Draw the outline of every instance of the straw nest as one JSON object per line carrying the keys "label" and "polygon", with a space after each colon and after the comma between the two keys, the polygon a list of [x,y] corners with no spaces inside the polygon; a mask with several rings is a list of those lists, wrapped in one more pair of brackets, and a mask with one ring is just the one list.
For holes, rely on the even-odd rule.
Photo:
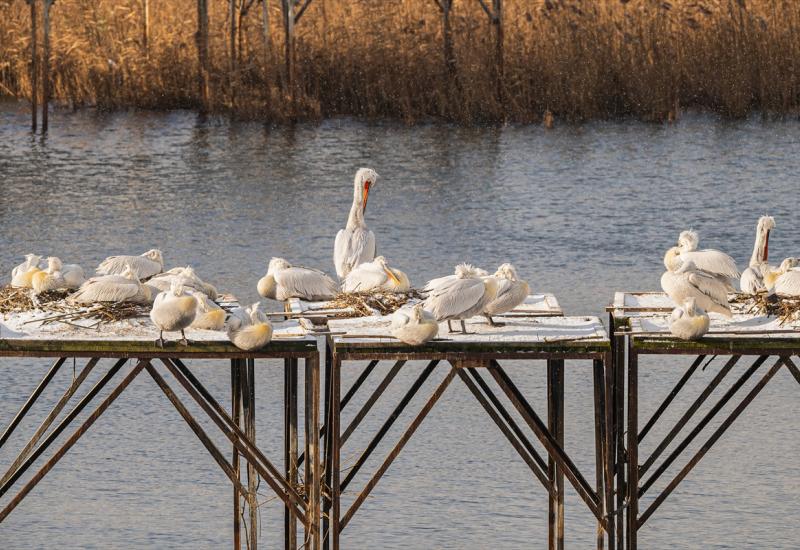
{"label": "straw nest", "polygon": [[741,306],[741,311],[746,314],[774,316],[778,318],[781,325],[794,323],[800,320],[800,297],[780,297],[776,295],[770,295],[765,292],[761,292],[756,294],[736,294],[733,298],[728,301],[732,304]]}
{"label": "straw nest", "polygon": [[340,293],[332,300],[327,303],[326,309],[344,309],[349,310],[340,316],[345,318],[370,316],[375,314],[386,315],[393,313],[412,300],[421,300],[425,297],[417,290],[413,289],[406,292],[372,291]]}
{"label": "straw nest", "polygon": [[65,299],[71,292],[63,290],[50,291],[34,296],[30,289],[18,288],[7,285],[0,288],[0,314],[4,315],[34,311],[40,311],[48,315],[37,317],[36,321],[43,325],[58,322],[70,325],[75,321],[84,320],[95,320],[96,322],[89,326],[80,325],[81,328],[96,328],[104,323],[109,323],[135,317],[147,316],[150,310],[150,306],[127,302],[105,302],[82,306],[67,304]]}

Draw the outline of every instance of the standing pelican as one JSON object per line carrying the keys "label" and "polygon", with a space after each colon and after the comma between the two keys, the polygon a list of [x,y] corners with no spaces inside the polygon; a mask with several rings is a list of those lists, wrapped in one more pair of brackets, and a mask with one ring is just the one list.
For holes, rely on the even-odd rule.
{"label": "standing pelican", "polygon": [[68,303],[89,304],[97,302],[131,302],[145,304],[151,303],[152,297],[149,289],[141,283],[128,266],[121,275],[107,275],[90,278],[74,293],[67,298]]}
{"label": "standing pelican", "polygon": [[407,344],[412,345],[420,345],[425,343],[436,337],[438,330],[438,323],[433,314],[425,310],[423,303],[419,302],[410,307],[405,307],[398,310],[392,315],[391,333],[394,337]]}
{"label": "standing pelican", "polygon": [[258,281],[257,290],[261,296],[275,300],[284,301],[290,298],[299,298],[309,301],[318,301],[331,299],[337,295],[339,291],[338,285],[324,272],[317,270],[300,266],[294,267],[282,258],[271,258],[268,267],[267,274]]}
{"label": "standing pelican", "polygon": [[97,274],[102,275],[109,275],[120,274],[129,266],[133,273],[140,280],[152,277],[162,272],[164,264],[163,255],[161,251],[156,249],[152,249],[139,256],[112,256],[107,258],[100,264],[96,270]]}
{"label": "standing pelican", "polygon": [[196,317],[197,302],[193,296],[185,292],[182,285],[178,280],[174,280],[169,290],[159,293],[155,299],[150,313],[150,317],[154,325],[159,329],[160,333],[156,343],[160,348],[164,346],[163,331],[169,332],[180,331],[182,337],[181,344],[188,345],[184,330],[190,326]]}
{"label": "standing pelican", "polygon": [[432,313],[437,321],[448,320],[448,329],[453,333],[450,320],[460,320],[463,334],[467,334],[464,320],[482,312],[487,304],[494,300],[497,294],[497,281],[492,277],[482,278],[474,267],[468,264],[461,264],[456,266],[454,275],[433,280],[429,282],[423,290],[427,295],[424,308]]}
{"label": "standing pelican", "polygon": [[395,292],[407,292],[410,287],[410,281],[405,273],[397,269],[389,267],[383,256],[378,256],[373,261],[363,263],[355,267],[345,278],[342,284],[342,288],[346,292],[369,291],[374,289]]}
{"label": "standing pelican", "polygon": [[32,279],[35,273],[40,272],[39,264],[42,257],[34,254],[26,254],[24,262],[12,269],[12,275],[11,284],[13,287],[24,288],[32,288]]}
{"label": "standing pelican", "polygon": [[226,315],[224,310],[217,304],[210,299],[207,295],[201,292],[191,292],[196,300],[197,304],[195,319],[190,326],[193,328],[218,331],[224,327],[225,319]]}
{"label": "standing pelican", "polygon": [[698,306],[707,311],[719,313],[727,317],[732,317],[727,297],[728,290],[726,284],[720,278],[699,269],[692,260],[681,260],[681,250],[677,247],[673,247],[665,254],[664,263],[667,269],[661,278],[661,285],[666,294],[671,298],[676,305],[684,304],[687,298],[694,298]]}
{"label": "standing pelican", "polygon": [[730,292],[734,292],[735,288],[731,284],[730,279],[737,279],[740,275],[734,259],[730,256],[718,250],[712,249],[708,249],[698,250],[699,240],[699,235],[694,230],[688,230],[681,233],[679,237],[678,243],[681,253],[681,261],[691,260],[698,269],[718,278],[724,283]]}
{"label": "standing pelican", "polygon": [[334,251],[334,262],[337,274],[340,279],[344,279],[352,269],[363,263],[372,261],[376,253],[375,234],[367,228],[364,219],[364,215],[371,187],[375,185],[379,176],[374,170],[367,168],[362,168],[357,171],[354,181],[354,196],[346,227],[338,232],[335,240]]}
{"label": "standing pelican", "polygon": [[259,310],[260,304],[258,302],[247,308],[240,307],[233,310],[228,320],[228,336],[231,342],[238,348],[249,351],[260,349],[270,342],[273,333],[273,329],[265,314]]}
{"label": "standing pelican", "polygon": [[767,289],[764,283],[764,277],[771,268],[768,263],[769,243],[770,232],[775,228],[775,222],[773,218],[769,216],[762,216],[757,222],[756,237],[752,255],[749,263],[749,267],[742,272],[740,280],[740,290],[744,293],[753,294]]}
{"label": "standing pelican", "polygon": [[513,265],[509,263],[503,263],[491,277],[495,279],[497,283],[497,297],[484,307],[483,313],[491,325],[495,326],[500,325],[492,319],[492,315],[499,315],[511,311],[525,300],[530,293],[530,288],[527,282],[519,278]]}
{"label": "standing pelican", "polygon": [[670,325],[670,332],[677,337],[686,340],[692,340],[700,338],[708,332],[710,324],[710,319],[703,309],[696,306],[696,299],[690,297],[685,300],[682,306],[676,307],[671,314]]}

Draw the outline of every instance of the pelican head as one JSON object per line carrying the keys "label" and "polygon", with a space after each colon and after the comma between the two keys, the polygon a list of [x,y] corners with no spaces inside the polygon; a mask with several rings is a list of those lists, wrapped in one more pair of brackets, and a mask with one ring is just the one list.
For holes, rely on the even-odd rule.
{"label": "pelican head", "polygon": [[669,249],[666,253],[664,257],[664,264],[667,270],[674,273],[680,269],[681,265],[681,258],[680,260],[681,249],[676,246]]}
{"label": "pelican head", "polygon": [[699,237],[698,233],[693,230],[684,231],[679,235],[678,244],[682,251],[692,251],[697,250],[699,243]]}
{"label": "pelican head", "polygon": [[47,257],[48,265],[48,272],[53,273],[62,269],[63,265],[61,260],[57,257]]}
{"label": "pelican head", "polygon": [[268,269],[267,273],[271,274],[291,268],[291,264],[282,258],[272,257],[268,265]]}
{"label": "pelican head", "polygon": [[693,297],[688,297],[684,302],[684,310],[687,315],[692,316],[696,316],[698,313],[696,303],[696,299]]}
{"label": "pelican head", "polygon": [[762,231],[767,232],[773,230],[775,227],[775,222],[773,217],[769,216],[761,216],[758,221],[757,229],[760,233]]}
{"label": "pelican head", "polygon": [[126,263],[123,271],[121,274],[122,277],[139,282],[139,279],[134,272],[130,264]]}
{"label": "pelican head", "polygon": [[481,276],[478,272],[474,265],[470,264],[457,264],[455,275],[460,279],[473,279]]}
{"label": "pelican head", "polygon": [[178,277],[176,277],[171,280],[170,286],[170,290],[171,294],[175,296],[179,296],[183,295],[184,291],[184,285]]}
{"label": "pelican head", "polygon": [[781,273],[785,273],[794,268],[800,265],[800,259],[793,257],[788,257],[783,260],[779,267],[779,270]]}
{"label": "pelican head", "polygon": [[372,168],[360,168],[356,173],[354,181],[354,195],[361,205],[361,212],[364,213],[367,205],[369,192],[372,186],[375,185],[379,176]]}
{"label": "pelican head", "polygon": [[267,322],[267,318],[265,314],[260,310],[261,302],[255,302],[246,310],[249,314],[252,322],[254,324]]}
{"label": "pelican head", "polygon": [[163,267],[164,262],[163,259],[163,255],[161,251],[157,249],[152,249],[141,255],[153,261],[159,263]]}
{"label": "pelican head", "polygon": [[495,277],[507,279],[511,281],[517,281],[518,277],[515,267],[509,263],[504,263],[498,267],[498,269],[495,274]]}

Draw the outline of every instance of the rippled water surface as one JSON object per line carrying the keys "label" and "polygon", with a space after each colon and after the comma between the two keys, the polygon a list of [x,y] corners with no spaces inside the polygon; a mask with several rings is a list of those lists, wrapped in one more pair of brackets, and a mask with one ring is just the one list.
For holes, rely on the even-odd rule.
{"label": "rippled water surface", "polygon": [[[46,142],[30,137],[27,115],[14,104],[0,105],[0,270],[6,275],[24,253],[54,254],[90,268],[111,253],[137,253],[159,246],[169,265],[193,264],[201,275],[246,301],[256,300],[255,283],[272,255],[332,271],[333,236],[346,220],[355,168],[372,165],[382,176],[370,197],[367,222],[377,235],[378,249],[417,283],[450,272],[455,263],[469,261],[489,268],[511,260],[536,290],[554,292],[568,313],[601,315],[617,290],[656,289],[661,272],[661,255],[683,229],[695,227],[706,245],[726,249],[744,266],[749,258],[757,216],[769,212],[779,222],[769,247],[777,257],[799,254],[800,125],[796,122],[722,122],[710,117],[688,116],[672,127],[629,122],[598,123],[545,131],[537,127],[463,129],[440,125],[411,127],[338,120],[286,129],[201,120],[193,113],[56,113]],[[142,375],[0,527],[1,548],[217,548],[229,546],[231,493],[227,479],[149,378]],[[344,532],[344,548],[544,548],[547,536],[545,492],[461,383],[453,384]],[[647,524],[641,535],[642,548],[796,548],[800,532],[796,524],[800,487],[795,462],[800,450],[797,426],[800,403],[797,383],[783,370]],[[566,447],[588,478],[594,479],[591,373],[584,363],[567,363]],[[259,442],[279,464],[282,456],[282,370],[279,363],[264,363],[258,369],[257,418]],[[47,362],[2,359],[0,374],[0,419],[6,424],[47,369]],[[689,362],[645,361],[641,367],[641,416],[647,419]],[[574,492],[567,493],[567,548],[591,548],[594,532],[592,518]],[[540,414],[546,414],[544,366],[533,363],[509,368]],[[283,513],[262,483],[262,547],[279,547]],[[228,397],[229,369],[224,363],[197,363],[197,373],[217,395]],[[411,363],[375,408],[386,416],[422,367]],[[2,471],[44,416],[42,406],[0,452]],[[350,465],[382,419],[374,413],[349,443],[343,461]],[[722,365],[718,359],[705,370],[667,418],[673,422]],[[73,374],[64,368],[42,401],[52,405]],[[391,433],[396,437],[428,395],[420,395]],[[669,427],[662,424],[642,446],[646,454]],[[368,464],[376,468],[390,448],[383,445]],[[426,384],[427,392],[445,375],[442,369]],[[356,478],[354,489],[368,480],[366,471]],[[100,366],[89,379],[97,380],[108,366]],[[345,388],[356,371],[345,372]]]}

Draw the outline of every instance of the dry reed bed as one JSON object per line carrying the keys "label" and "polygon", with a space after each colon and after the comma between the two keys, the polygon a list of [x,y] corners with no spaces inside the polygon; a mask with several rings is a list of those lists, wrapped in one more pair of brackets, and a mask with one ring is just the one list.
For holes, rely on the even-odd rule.
{"label": "dry reed bed", "polygon": [[[454,0],[452,19],[456,73],[451,78],[443,63],[441,18],[433,0],[314,0],[297,26],[297,105],[291,106],[282,69],[283,39],[279,1],[269,0],[270,45],[265,47],[260,0],[254,1],[237,34],[237,70],[231,72],[227,0],[210,0],[210,109],[269,120],[347,115],[397,118],[409,121],[432,118],[468,123],[499,120],[537,122],[547,112],[571,120],[631,115],[648,120],[669,120],[683,107],[701,107],[739,118],[756,109],[766,113],[797,115],[800,105],[800,13],[794,0],[505,0],[503,100],[499,101],[493,80],[494,48],[492,29],[477,0]],[[110,109],[131,107],[163,109],[198,106],[195,0],[150,0],[151,26],[148,56],[141,45],[141,0],[59,0],[52,9],[53,33],[52,72],[55,99],[69,106],[92,105]],[[29,70],[29,11],[24,0],[0,0],[0,93],[27,99],[31,90]]]}

